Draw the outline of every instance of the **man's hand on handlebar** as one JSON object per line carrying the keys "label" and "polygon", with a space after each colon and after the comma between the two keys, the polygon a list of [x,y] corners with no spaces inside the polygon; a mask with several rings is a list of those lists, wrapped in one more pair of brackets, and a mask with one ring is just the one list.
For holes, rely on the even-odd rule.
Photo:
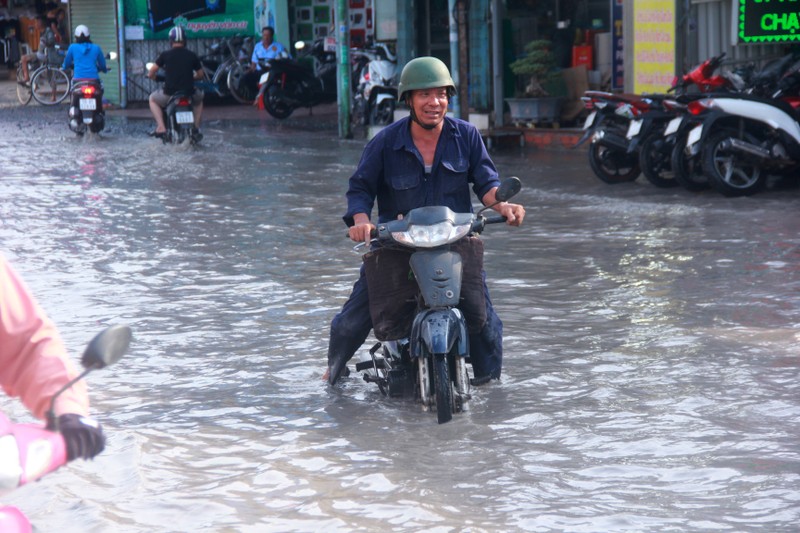
{"label": "man's hand on handlebar", "polygon": [[376,227],[368,221],[364,223],[357,223],[349,228],[348,233],[350,239],[355,242],[363,242],[369,246],[372,236],[372,234]]}
{"label": "man's hand on handlebar", "polygon": [[505,217],[508,225],[515,226],[519,226],[522,224],[525,214],[525,208],[521,205],[507,202],[504,202],[495,206],[495,210],[500,214]]}

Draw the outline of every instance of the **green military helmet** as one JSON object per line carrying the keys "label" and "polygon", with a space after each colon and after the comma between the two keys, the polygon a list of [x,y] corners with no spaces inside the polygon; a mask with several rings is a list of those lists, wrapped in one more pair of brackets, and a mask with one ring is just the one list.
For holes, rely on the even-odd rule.
{"label": "green military helmet", "polygon": [[452,95],[456,89],[448,68],[442,61],[434,57],[427,56],[413,59],[406,64],[402,71],[398,88],[398,100],[402,100],[404,93],[415,90],[436,88],[441,87],[448,87],[448,94]]}

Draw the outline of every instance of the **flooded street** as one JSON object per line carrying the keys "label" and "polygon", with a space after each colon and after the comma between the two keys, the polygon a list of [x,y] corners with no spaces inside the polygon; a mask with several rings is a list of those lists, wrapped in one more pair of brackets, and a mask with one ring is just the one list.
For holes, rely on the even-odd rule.
{"label": "flooded street", "polygon": [[[112,118],[103,139],[75,140],[59,114],[54,125],[0,109],[0,249],[22,275],[59,328],[76,361],[88,341],[107,324],[127,323],[135,335],[130,352],[118,365],[89,376],[94,412],[109,436],[106,451],[93,462],[77,462],[1,499],[22,509],[40,531],[80,532],[555,531],[797,531],[800,509],[800,190],[769,191],[750,198],[727,199],[714,192],[657,189],[645,181],[609,187],[592,176],[584,153],[507,150],[493,156],[502,176],[519,175],[527,217],[522,228],[491,227],[484,233],[489,289],[505,330],[503,379],[475,390],[471,411],[444,425],[412,403],[387,399],[355,373],[334,389],[322,384],[329,323],[348,295],[360,264],[341,222],[347,183],[365,142],[336,139],[336,130],[296,129],[271,122],[208,123],[199,149],[165,146],[143,135],[150,123]],[[27,417],[19,402],[3,398],[0,407],[14,419]]]}

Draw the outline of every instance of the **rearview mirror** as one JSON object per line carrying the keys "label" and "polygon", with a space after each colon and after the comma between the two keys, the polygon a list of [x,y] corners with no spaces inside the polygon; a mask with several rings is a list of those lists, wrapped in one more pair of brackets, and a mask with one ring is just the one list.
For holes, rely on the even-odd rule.
{"label": "rearview mirror", "polygon": [[117,362],[125,353],[129,346],[132,336],[131,330],[128,326],[116,325],[107,328],[93,338],[90,342],[85,350],[81,359],[81,363],[87,370],[92,369],[100,369]]}
{"label": "rearview mirror", "polygon": [[521,191],[521,181],[516,177],[510,177],[503,181],[496,191],[495,197],[498,202],[503,202],[507,201]]}

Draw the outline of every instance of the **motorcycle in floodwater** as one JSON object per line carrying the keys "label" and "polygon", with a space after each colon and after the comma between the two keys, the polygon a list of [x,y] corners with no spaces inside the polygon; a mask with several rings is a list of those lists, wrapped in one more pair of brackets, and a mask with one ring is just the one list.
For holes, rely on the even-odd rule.
{"label": "motorcycle in floodwater", "polygon": [[[160,138],[166,144],[182,144],[187,138],[192,145],[198,144],[203,138],[202,134],[194,129],[194,111],[192,103],[192,95],[182,91],[178,91],[170,96],[166,106],[162,108],[163,117],[166,130],[163,135],[158,135],[150,134]],[[164,82],[164,77],[163,72],[159,71],[156,75],[155,81]],[[152,63],[148,63],[147,68],[151,69]]]}
{"label": "motorcycle in floodwater", "polygon": [[[50,402],[50,408],[47,413],[47,426],[35,424],[14,424],[0,412],[0,494],[8,493],[21,486],[39,479],[45,475],[56,470],[67,463],[67,448],[66,443],[58,428],[58,419],[55,414],[54,407],[58,396],[93,370],[101,369],[118,361],[127,350],[131,339],[131,330],[126,326],[110,326],[97,335],[88,345],[81,359],[84,371],[54,395]],[[28,519],[16,506],[0,506],[0,532],[31,532],[32,527]]]}
{"label": "motorcycle in floodwater", "polygon": [[[356,363],[356,370],[362,372],[365,381],[377,384],[383,394],[392,397],[412,397],[421,403],[424,411],[436,408],[438,423],[449,422],[455,413],[469,411],[470,383],[468,370],[469,344],[466,318],[457,306],[460,302],[465,269],[458,246],[468,238],[481,234],[487,225],[505,222],[505,216],[484,217],[482,213],[493,206],[487,206],[477,213],[455,213],[445,206],[427,206],[411,210],[403,219],[379,224],[375,231],[375,242],[381,247],[369,254],[386,250],[399,250],[410,263],[411,273],[400,276],[405,280],[414,279],[410,283],[415,293],[415,309],[410,317],[410,331],[405,338],[377,343],[370,351],[371,359]],[[496,192],[497,202],[507,201],[521,190],[519,178],[505,179]],[[385,279],[385,272],[379,268],[380,256],[374,256],[378,261],[365,262],[368,287],[377,278]],[[388,305],[403,305],[390,299]]]}
{"label": "motorcycle in floodwater", "polygon": [[87,130],[95,134],[101,132],[105,125],[105,112],[102,104],[103,88],[99,80],[86,80],[77,82],[72,86],[71,105],[68,114],[69,121],[68,125],[70,130],[80,137],[84,135]]}
{"label": "motorcycle in floodwater", "polygon": [[[71,88],[71,102],[68,114],[68,128],[81,138],[88,131],[95,134],[101,132],[105,126],[105,112],[102,101],[104,92],[102,82],[98,79],[87,79],[74,82]],[[114,51],[106,55],[106,59],[115,60],[117,56]],[[106,72],[111,71],[107,68]]]}
{"label": "motorcycle in floodwater", "polygon": [[[258,82],[259,90],[257,98],[262,98],[264,107],[271,116],[281,120],[288,118],[294,110],[301,107],[312,108],[316,105],[334,103],[337,99],[336,63],[335,53],[325,50],[324,39],[317,39],[311,46],[309,52],[296,61],[287,55],[266,61],[262,66],[265,71]],[[300,55],[306,46],[302,40],[294,45]],[[301,63],[311,60],[313,69]]]}

